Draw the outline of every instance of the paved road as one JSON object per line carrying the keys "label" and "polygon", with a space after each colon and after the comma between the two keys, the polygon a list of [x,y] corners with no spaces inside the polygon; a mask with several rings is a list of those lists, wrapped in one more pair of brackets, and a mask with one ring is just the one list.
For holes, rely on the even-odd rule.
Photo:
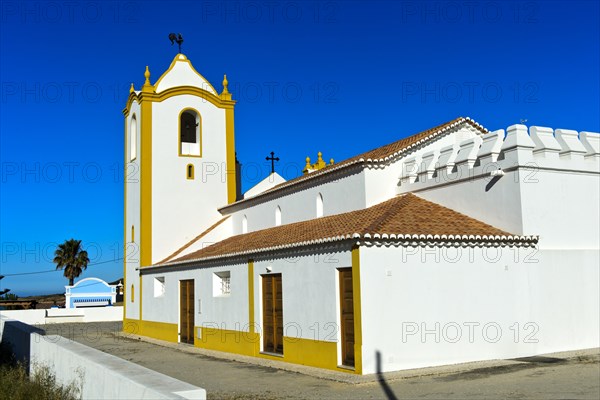
{"label": "paved road", "polygon": [[357,384],[342,383],[278,369],[219,359],[114,335],[120,331],[121,323],[103,323],[99,324],[64,324],[45,327],[48,334],[58,334],[189,383],[205,388],[210,399],[380,399],[576,399],[600,399],[600,354],[593,353],[574,358],[533,357],[517,363],[476,369],[462,372]]}

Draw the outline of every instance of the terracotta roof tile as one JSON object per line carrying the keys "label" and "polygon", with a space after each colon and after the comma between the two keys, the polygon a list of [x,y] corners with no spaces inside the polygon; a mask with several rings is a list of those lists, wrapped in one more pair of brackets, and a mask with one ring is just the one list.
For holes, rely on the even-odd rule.
{"label": "terracotta roof tile", "polygon": [[465,242],[469,236],[487,237],[492,241],[499,237],[506,241],[514,239],[522,241],[533,240],[532,238],[513,237],[508,233],[482,222],[432,202],[423,199],[413,194],[405,194],[365,209],[280,226],[234,236],[195,252],[179,258],[167,264],[255,253],[276,249],[329,241],[376,237],[380,235],[411,237],[416,235],[433,236],[452,235],[452,238],[438,240],[454,242],[458,241]]}

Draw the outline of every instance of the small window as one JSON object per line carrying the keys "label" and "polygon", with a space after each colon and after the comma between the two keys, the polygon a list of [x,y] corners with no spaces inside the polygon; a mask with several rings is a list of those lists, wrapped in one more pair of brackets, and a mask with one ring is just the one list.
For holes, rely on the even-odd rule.
{"label": "small window", "polygon": [[200,128],[201,120],[199,114],[193,110],[184,110],[180,116],[180,155],[184,155],[201,156],[201,146]]}
{"label": "small window", "polygon": [[131,242],[135,242],[135,237],[134,233],[135,233],[134,227],[132,224],[131,229]]}
{"label": "small window", "polygon": [[244,215],[242,222],[242,233],[247,233],[248,231],[248,220],[246,215]]}
{"label": "small window", "polygon": [[133,304],[134,300],[134,286],[132,283],[130,291],[131,301]]}
{"label": "small window", "polygon": [[323,216],[323,197],[321,193],[320,192],[317,196],[316,201],[316,217],[318,218]]}
{"label": "small window", "polygon": [[137,121],[136,116],[137,115],[133,114],[130,124],[130,161],[132,161],[136,158],[137,154]]}
{"label": "small window", "polygon": [[280,226],[282,222],[282,212],[280,207],[279,206],[276,208],[275,215],[275,224],[276,226]]}
{"label": "small window", "polygon": [[164,296],[165,292],[165,278],[163,277],[158,277],[154,278],[154,297],[159,297]]}
{"label": "small window", "polygon": [[224,271],[220,272],[213,273],[213,296],[227,296],[231,294],[230,277],[230,271]]}
{"label": "small window", "polygon": [[186,168],[186,176],[188,180],[193,180],[194,178],[194,165],[190,164],[188,164]]}

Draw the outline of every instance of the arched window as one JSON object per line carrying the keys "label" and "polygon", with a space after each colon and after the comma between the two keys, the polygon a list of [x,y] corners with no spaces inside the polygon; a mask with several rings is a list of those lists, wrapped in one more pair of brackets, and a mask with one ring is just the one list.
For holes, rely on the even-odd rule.
{"label": "arched window", "polygon": [[248,231],[248,220],[246,215],[244,215],[242,222],[242,233],[247,233]]}
{"label": "arched window", "polygon": [[136,116],[137,115],[133,114],[131,119],[130,126],[130,145],[129,143],[130,151],[130,161],[132,161],[136,158],[137,154],[137,121]]}
{"label": "arched window", "polygon": [[180,119],[179,123],[180,127],[180,155],[201,156],[201,138],[200,134],[201,128],[201,120],[199,115],[196,111],[188,109],[183,111],[180,115]]}
{"label": "arched window", "polygon": [[282,214],[281,209],[278,205],[275,212],[275,224],[276,226],[280,226],[282,222]]}
{"label": "arched window", "polygon": [[130,289],[131,293],[130,294],[131,298],[131,302],[134,302],[134,286],[132,283],[131,287],[131,291]]}
{"label": "arched window", "polygon": [[187,179],[192,180],[194,179],[194,165],[190,164],[188,164],[186,168],[186,175]]}
{"label": "arched window", "polygon": [[316,217],[322,217],[323,215],[323,197],[321,193],[320,192],[317,196],[316,201]]}
{"label": "arched window", "polygon": [[135,233],[134,227],[132,224],[131,229],[131,242],[135,242],[135,237],[134,233]]}

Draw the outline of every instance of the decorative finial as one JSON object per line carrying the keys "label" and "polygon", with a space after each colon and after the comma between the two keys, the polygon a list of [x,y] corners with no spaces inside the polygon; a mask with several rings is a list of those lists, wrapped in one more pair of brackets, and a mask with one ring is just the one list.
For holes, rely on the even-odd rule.
{"label": "decorative finial", "polygon": [[221,92],[225,94],[229,93],[228,88],[228,81],[225,73],[224,76],[222,83],[223,87],[223,92]]}
{"label": "decorative finial", "polygon": [[332,157],[330,160],[330,165],[333,165],[334,164],[334,160]]}
{"label": "decorative finial", "polygon": [[322,157],[322,152],[318,152],[318,157],[317,161],[313,167],[313,169],[321,169],[325,167],[326,165]]}
{"label": "decorative finial", "polygon": [[310,159],[310,157],[306,157],[306,163],[305,167],[303,171],[304,174],[308,173],[311,168]]}
{"label": "decorative finial", "polygon": [[130,93],[133,93],[135,91],[134,86],[134,85],[132,82],[130,88]]}
{"label": "decorative finial", "polygon": [[223,87],[223,89],[220,95],[220,98],[226,100],[232,100],[232,95],[228,90],[228,81],[225,73],[224,76],[222,83]]}
{"label": "decorative finial", "polygon": [[146,86],[147,84],[148,86],[151,85],[150,80],[150,73],[149,68],[147,65],[146,68],[144,75],[145,77],[145,81],[144,85]]}

